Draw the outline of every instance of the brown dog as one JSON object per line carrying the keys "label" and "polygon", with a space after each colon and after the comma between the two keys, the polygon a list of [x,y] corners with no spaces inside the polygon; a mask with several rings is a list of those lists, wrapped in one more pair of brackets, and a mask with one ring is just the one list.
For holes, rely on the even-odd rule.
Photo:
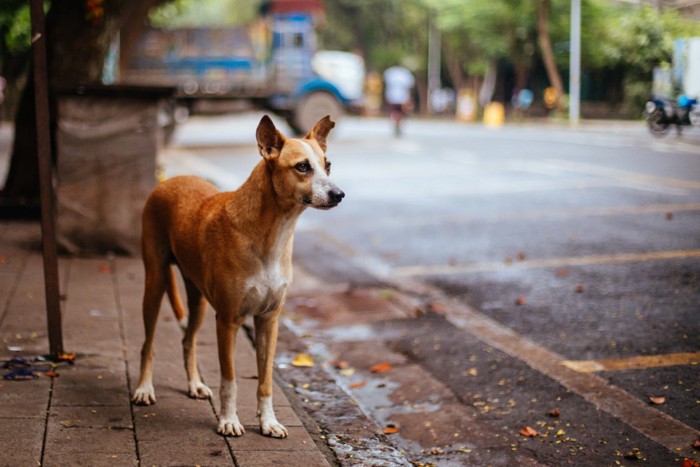
{"label": "brown dog", "polygon": [[330,163],[326,156],[326,139],[334,124],[328,116],[321,119],[304,139],[286,139],[275,127],[270,118],[264,115],[255,133],[262,158],[244,184],[235,192],[220,192],[211,184],[194,176],[177,177],[161,183],[151,194],[144,207],[143,218],[142,251],[145,270],[145,288],[143,300],[145,339],[142,350],[140,380],[133,396],[134,403],[148,405],[156,401],[152,380],[154,333],[163,294],[167,291],[179,320],[184,317],[174,278],[173,263],[179,267],[186,287],[189,318],[183,341],[184,357],[190,396],[194,398],[209,398],[213,393],[202,381],[197,368],[196,349],[196,334],[202,323],[208,300],[216,312],[216,328],[221,377],[220,395],[221,399],[218,432],[224,435],[242,436],[244,429],[237,416],[236,404],[237,390],[234,367],[234,347],[238,331],[248,316],[254,317],[258,375],[258,412],[262,434],[280,438],[287,436],[287,430],[275,417],[272,401],[273,362],[278,332],[278,320],[292,276],[292,249],[295,224],[300,214],[308,207],[327,209],[334,207],[343,199],[344,193],[329,179]]}

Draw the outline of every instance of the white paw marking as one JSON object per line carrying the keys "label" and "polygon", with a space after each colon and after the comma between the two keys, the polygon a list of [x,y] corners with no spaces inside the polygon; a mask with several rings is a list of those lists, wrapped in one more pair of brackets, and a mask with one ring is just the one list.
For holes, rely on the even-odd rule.
{"label": "white paw marking", "polygon": [[261,421],[261,430],[264,436],[269,436],[275,438],[285,438],[288,436],[288,432],[286,428],[276,420],[266,421]]}
{"label": "white paw marking", "polygon": [[239,421],[237,416],[229,418],[221,418],[218,425],[217,432],[222,435],[227,436],[240,436],[244,434],[245,430],[243,426]]}
{"label": "white paw marking", "polygon": [[274,411],[271,397],[264,397],[259,399],[258,404],[258,415],[260,419],[260,426],[263,435],[278,438],[285,438],[289,435],[287,429],[277,421]]}
{"label": "white paw marking", "polygon": [[135,390],[132,399],[133,402],[138,405],[150,405],[155,403],[156,401],[155,393],[153,385],[149,383],[139,387]]}
{"label": "white paw marking", "polygon": [[207,399],[212,398],[213,394],[209,387],[204,384],[200,382],[189,382],[189,389],[188,393],[189,397],[197,399]]}

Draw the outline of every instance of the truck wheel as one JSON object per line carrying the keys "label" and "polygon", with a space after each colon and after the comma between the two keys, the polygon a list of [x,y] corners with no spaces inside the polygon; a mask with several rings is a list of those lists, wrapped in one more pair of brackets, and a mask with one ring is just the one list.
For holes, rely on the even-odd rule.
{"label": "truck wheel", "polygon": [[297,135],[305,135],[310,131],[318,120],[327,115],[330,115],[332,120],[337,121],[343,116],[343,107],[334,96],[326,92],[320,91],[315,91],[304,97],[296,107],[293,114],[288,120],[289,125]]}

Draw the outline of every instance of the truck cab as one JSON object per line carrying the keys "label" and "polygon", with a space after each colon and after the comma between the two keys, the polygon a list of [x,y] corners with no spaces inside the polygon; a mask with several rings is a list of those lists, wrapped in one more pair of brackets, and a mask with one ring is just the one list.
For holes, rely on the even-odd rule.
{"label": "truck cab", "polygon": [[[178,100],[192,113],[197,113],[204,101],[241,101],[272,111],[285,118],[293,130],[300,134],[306,133],[321,116],[330,115],[337,120],[343,113],[357,111],[362,105],[362,88],[364,80],[364,64],[361,57],[344,52],[317,52],[315,25],[320,14],[317,9],[322,2],[312,0],[286,1],[277,0],[264,4],[259,18],[251,24],[242,27],[228,28],[147,29],[130,55],[121,73],[123,83],[128,84],[177,86]],[[344,74],[335,72],[338,63],[342,63]],[[336,67],[328,65],[329,61],[336,63]]]}

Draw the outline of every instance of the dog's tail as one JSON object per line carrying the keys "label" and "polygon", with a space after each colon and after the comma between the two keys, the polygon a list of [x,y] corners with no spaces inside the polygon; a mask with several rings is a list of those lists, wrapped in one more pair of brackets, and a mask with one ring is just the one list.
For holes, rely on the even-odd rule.
{"label": "dog's tail", "polygon": [[173,266],[169,265],[166,272],[167,276],[166,292],[179,325],[183,330],[187,328],[188,318],[178,291],[176,279]]}

